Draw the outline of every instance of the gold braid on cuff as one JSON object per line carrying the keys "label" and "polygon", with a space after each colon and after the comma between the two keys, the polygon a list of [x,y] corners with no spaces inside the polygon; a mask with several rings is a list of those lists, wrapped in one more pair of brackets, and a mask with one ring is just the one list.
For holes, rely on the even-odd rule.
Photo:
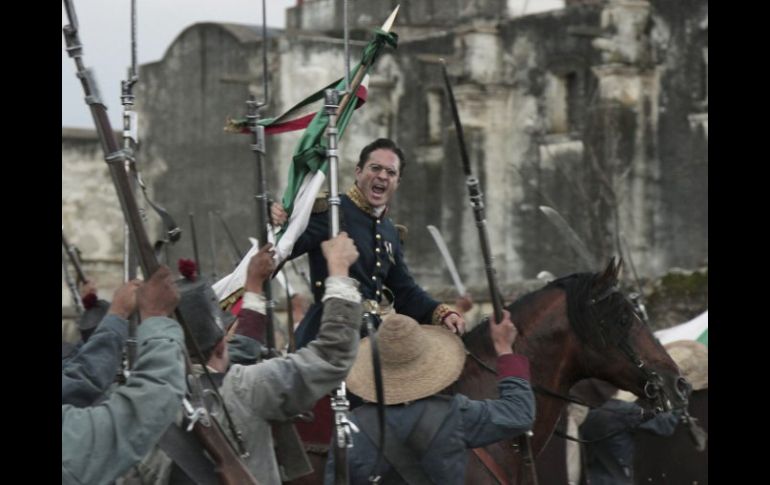
{"label": "gold braid on cuff", "polygon": [[434,325],[438,325],[442,324],[443,319],[450,313],[458,313],[447,305],[442,303],[437,306],[432,315],[432,319],[431,323]]}

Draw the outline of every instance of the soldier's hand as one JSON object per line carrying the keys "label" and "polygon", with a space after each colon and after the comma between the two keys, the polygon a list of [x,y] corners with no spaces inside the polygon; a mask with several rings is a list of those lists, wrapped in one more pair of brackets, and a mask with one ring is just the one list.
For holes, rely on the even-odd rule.
{"label": "soldier's hand", "polygon": [[130,315],[136,311],[137,305],[137,291],[141,285],[141,281],[137,279],[125,283],[115,291],[108,313],[116,315],[124,319],[128,319]]}
{"label": "soldier's hand", "polygon": [[167,316],[173,312],[179,302],[180,298],[179,292],[173,280],[170,269],[163,264],[151,277],[149,280],[141,285],[137,292],[137,302],[142,320],[154,316]]}
{"label": "soldier's hand", "polygon": [[513,353],[512,347],[518,334],[517,330],[510,318],[510,314],[507,310],[503,310],[503,318],[500,324],[496,324],[495,321],[494,314],[490,316],[490,334],[496,351],[498,355],[501,355]]}
{"label": "soldier's hand", "polygon": [[286,212],[284,208],[280,203],[276,202],[272,202],[270,206],[271,224],[274,226],[281,226],[285,223],[288,218],[288,214]]}
{"label": "soldier's hand", "polygon": [[465,332],[465,326],[466,326],[464,318],[460,315],[456,313],[450,313],[446,315],[441,323],[454,333],[458,335],[463,335]]}
{"label": "soldier's hand", "polygon": [[275,269],[275,265],[273,257],[274,249],[272,243],[268,243],[261,247],[259,251],[250,259],[247,270],[247,277],[245,285],[245,290],[251,292],[258,293],[262,293],[264,282],[269,279]]}
{"label": "soldier's hand", "polygon": [[333,238],[325,241],[321,244],[322,251],[327,262],[328,272],[330,276],[348,276],[349,267],[357,260],[359,254],[352,239],[343,231]]}

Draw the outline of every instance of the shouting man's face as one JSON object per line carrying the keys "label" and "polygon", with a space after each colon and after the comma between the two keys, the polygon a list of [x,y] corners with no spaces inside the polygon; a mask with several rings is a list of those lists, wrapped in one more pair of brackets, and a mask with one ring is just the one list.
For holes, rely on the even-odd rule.
{"label": "shouting man's face", "polygon": [[398,187],[400,175],[400,162],[398,157],[393,151],[386,149],[378,149],[371,152],[362,169],[356,165],[355,172],[356,184],[370,205],[374,208],[386,206]]}

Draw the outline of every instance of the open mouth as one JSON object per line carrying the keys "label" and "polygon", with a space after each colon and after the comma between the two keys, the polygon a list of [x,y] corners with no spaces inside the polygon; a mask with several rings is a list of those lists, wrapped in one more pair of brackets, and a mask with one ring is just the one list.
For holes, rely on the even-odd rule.
{"label": "open mouth", "polygon": [[374,194],[378,195],[382,195],[384,194],[386,190],[386,186],[379,184],[373,184],[371,190]]}

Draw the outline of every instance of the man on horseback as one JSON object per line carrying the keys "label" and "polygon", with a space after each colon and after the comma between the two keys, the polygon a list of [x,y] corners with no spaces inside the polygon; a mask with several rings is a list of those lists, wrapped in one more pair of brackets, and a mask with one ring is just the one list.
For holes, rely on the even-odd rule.
{"label": "man on horseback", "polygon": [[[389,203],[398,188],[406,163],[403,152],[392,140],[380,138],[363,148],[355,170],[355,184],[341,197],[340,214],[341,228],[349,233],[360,253],[360,258],[351,268],[351,276],[358,281],[366,310],[377,314],[388,290],[395,296],[395,312],[407,315],[421,323],[442,324],[455,333],[462,334],[465,330],[465,321],[461,315],[430,297],[413,279],[404,261],[401,240],[397,228],[387,216]],[[312,340],[317,333],[321,315],[321,299],[326,271],[320,248],[321,242],[328,238],[328,205],[325,199],[317,199],[307,228],[294,245],[290,259],[308,253],[315,300],[297,329],[296,346],[300,348]],[[278,202],[270,205],[273,225],[281,225],[287,220],[287,214]]]}
{"label": "man on horseback", "polygon": [[[358,356],[346,382],[351,391],[370,402],[352,411],[351,419],[362,431],[353,434],[354,446],[348,449],[350,484],[368,484],[371,477],[382,476],[383,483],[436,484],[464,484],[467,450],[517,436],[531,429],[534,422],[535,400],[529,382],[529,361],[525,356],[513,354],[512,347],[518,333],[505,310],[502,323],[490,325],[491,340],[498,357],[496,365],[499,382],[500,399],[472,400],[461,394],[443,396],[436,394],[449,386],[461,375],[465,360],[465,347],[460,338],[441,327],[421,326],[408,316],[392,314],[385,317],[377,334],[382,370],[386,416],[384,455],[388,463],[377,463],[380,432],[376,418],[376,398],[369,338],[362,340]],[[334,454],[330,454],[326,469],[325,484],[334,484]]]}

